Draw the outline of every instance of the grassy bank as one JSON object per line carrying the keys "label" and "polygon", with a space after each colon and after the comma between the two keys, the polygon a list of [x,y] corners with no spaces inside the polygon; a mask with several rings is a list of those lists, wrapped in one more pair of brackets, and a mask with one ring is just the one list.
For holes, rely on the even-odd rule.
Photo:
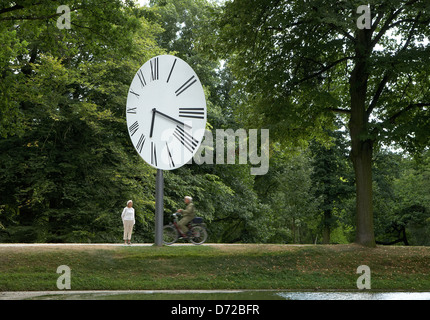
{"label": "grassy bank", "polygon": [[357,290],[356,282],[360,274],[356,274],[357,266],[366,265],[370,267],[372,289],[381,290],[430,291],[430,247],[378,247],[370,250],[355,245],[305,246],[273,245],[227,245],[222,246],[140,247],[99,247],[95,246],[75,247],[0,247],[0,291],[43,290],[57,290],[56,281],[59,276],[56,272],[58,265],[68,265],[71,269],[71,285],[73,290],[184,289],[299,289],[322,290],[332,289]]}

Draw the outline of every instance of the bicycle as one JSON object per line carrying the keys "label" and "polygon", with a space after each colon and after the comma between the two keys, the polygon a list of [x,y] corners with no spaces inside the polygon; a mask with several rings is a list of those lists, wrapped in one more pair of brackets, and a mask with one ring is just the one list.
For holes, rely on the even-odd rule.
{"label": "bicycle", "polygon": [[187,226],[191,232],[191,236],[185,236],[179,228],[178,223],[177,213],[173,213],[173,222],[163,227],[163,243],[166,245],[170,245],[176,242],[181,238],[184,239],[188,239],[192,243],[196,245],[203,244],[206,240],[208,235],[206,225],[201,217],[195,217]]}

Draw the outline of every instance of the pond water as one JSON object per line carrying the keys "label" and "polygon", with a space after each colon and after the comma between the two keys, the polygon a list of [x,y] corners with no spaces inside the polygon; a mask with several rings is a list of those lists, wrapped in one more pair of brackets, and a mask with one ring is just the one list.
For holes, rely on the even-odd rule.
{"label": "pond water", "polygon": [[241,291],[218,291],[212,292],[208,291],[202,292],[166,292],[154,291],[118,293],[112,292],[72,293],[61,292],[63,294],[52,294],[36,296],[31,297],[31,299],[66,300],[162,300],[430,300],[430,292],[370,292],[366,291],[360,292],[291,292],[267,290],[251,291],[245,290]]}
{"label": "pond water", "polygon": [[430,300],[430,292],[280,292],[276,294],[288,300]]}

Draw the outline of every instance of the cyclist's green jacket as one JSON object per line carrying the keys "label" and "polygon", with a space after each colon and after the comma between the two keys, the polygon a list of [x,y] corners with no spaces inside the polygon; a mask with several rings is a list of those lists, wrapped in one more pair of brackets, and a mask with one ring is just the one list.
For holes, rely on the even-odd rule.
{"label": "cyclist's green jacket", "polygon": [[183,218],[187,217],[192,219],[193,218],[195,217],[195,208],[193,203],[189,203],[186,208],[186,209],[182,211],[182,214]]}

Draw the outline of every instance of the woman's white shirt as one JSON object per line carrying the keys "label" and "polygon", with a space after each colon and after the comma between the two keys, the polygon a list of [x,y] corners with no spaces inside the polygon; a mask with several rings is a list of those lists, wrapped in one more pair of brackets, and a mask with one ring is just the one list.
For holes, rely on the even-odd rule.
{"label": "woman's white shirt", "polygon": [[121,215],[122,220],[135,220],[135,212],[134,208],[125,207]]}

